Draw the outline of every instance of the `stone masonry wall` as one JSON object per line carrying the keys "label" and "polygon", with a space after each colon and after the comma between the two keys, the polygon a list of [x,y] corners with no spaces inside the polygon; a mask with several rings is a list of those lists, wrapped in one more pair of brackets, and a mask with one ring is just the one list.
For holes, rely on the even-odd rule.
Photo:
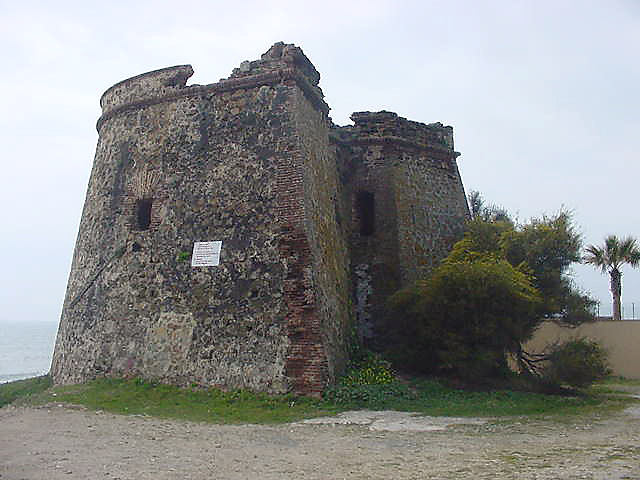
{"label": "stone masonry wall", "polygon": [[[397,217],[395,200],[394,167],[384,155],[384,145],[365,143],[356,127],[334,128],[333,140],[336,145],[337,159],[341,169],[342,192],[340,197],[341,205],[341,215],[347,225],[345,234],[349,245],[351,265],[351,277],[354,303],[360,337],[371,338],[374,332],[374,320],[382,315],[384,308],[384,299],[400,288],[400,266],[398,254]],[[362,195],[372,195],[373,205],[371,232],[362,233],[362,228],[366,222],[359,200]]]}
{"label": "stone masonry wall", "polygon": [[[329,383],[334,381],[337,374],[343,370],[347,363],[347,345],[350,340],[349,333],[353,321],[350,285],[348,245],[340,230],[336,208],[338,193],[338,181],[335,160],[329,147],[328,133],[329,121],[326,115],[320,115],[299,91],[295,106],[297,130],[302,133],[300,148],[304,185],[305,227],[313,255],[309,271],[314,287],[312,292],[318,309],[312,321],[297,327],[297,331],[290,336],[299,355],[306,363],[306,378],[327,371]],[[326,385],[326,380],[322,382],[314,381],[315,386]],[[290,361],[291,368],[295,368],[298,361]]]}
{"label": "stone masonry wall", "polygon": [[[206,86],[184,86],[192,68],[184,65],[152,72],[116,84],[102,97],[103,115],[98,123],[100,135],[76,247],[51,371],[56,383],[74,383],[101,375],[138,375],[178,384],[192,383],[277,392],[319,393],[333,376],[327,356],[327,347],[337,352],[344,347],[328,344],[329,336],[318,332],[328,324],[337,325],[347,321],[344,308],[331,307],[326,291],[316,301],[314,275],[322,284],[345,282],[313,271],[318,245],[308,239],[316,229],[315,218],[307,218],[305,198],[321,198],[303,178],[304,170],[316,161],[306,143],[311,131],[300,119],[315,117],[316,124],[326,123],[327,108],[317,85],[319,75],[297,47],[276,44],[261,60],[243,63],[228,80]],[[189,260],[193,242],[223,240],[220,266],[191,268]],[[306,351],[298,333],[299,327],[311,331],[313,350]],[[326,163],[326,146],[316,153]],[[151,218],[141,218],[145,202]]]}
{"label": "stone masonry wall", "polygon": [[[116,83],[101,96],[102,115],[97,124],[99,138],[73,259],[51,370],[55,384],[78,383],[101,375],[138,376],[168,383],[243,388],[274,393],[320,394],[346,368],[354,324],[363,338],[373,339],[389,295],[424,275],[443,258],[460,234],[468,214],[463,187],[456,167],[452,127],[408,121],[390,112],[356,112],[353,126],[332,126],[316,69],[298,47],[277,42],[258,60],[242,62],[227,79],[208,85],[186,85],[194,70],[186,64],[150,72]],[[222,241],[219,266],[191,267],[190,259],[194,241]]]}
{"label": "stone masonry wall", "polygon": [[[361,336],[368,338],[375,337],[375,329],[383,320],[389,295],[425,276],[447,255],[453,244],[461,237],[468,212],[465,195],[455,161],[452,128],[437,124],[426,125],[399,117],[394,112],[373,112],[353,113],[354,127],[334,127],[332,137],[341,167],[344,189],[341,201],[351,220],[349,236],[355,304]],[[372,217],[365,221],[363,215]]]}

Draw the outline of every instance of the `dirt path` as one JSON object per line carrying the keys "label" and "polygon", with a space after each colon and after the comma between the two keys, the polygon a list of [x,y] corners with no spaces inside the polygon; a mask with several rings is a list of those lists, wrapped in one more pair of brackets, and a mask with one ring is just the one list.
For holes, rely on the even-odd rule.
{"label": "dirt path", "polygon": [[579,422],[533,421],[510,419],[505,421],[422,419],[411,419],[396,413],[359,413],[341,420],[345,424],[331,425],[321,421],[273,426],[242,425],[238,426],[197,424],[131,416],[121,416],[56,406],[37,408],[0,408],[0,480],[79,479],[129,480],[190,479],[555,479],[640,479],[640,407],[633,407],[623,413]]}

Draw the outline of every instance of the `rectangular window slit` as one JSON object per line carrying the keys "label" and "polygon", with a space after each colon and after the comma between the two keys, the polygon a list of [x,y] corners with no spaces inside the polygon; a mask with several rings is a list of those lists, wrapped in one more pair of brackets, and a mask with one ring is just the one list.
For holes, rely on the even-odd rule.
{"label": "rectangular window slit", "polygon": [[373,192],[363,191],[357,192],[356,201],[356,212],[359,220],[360,234],[364,236],[369,236],[374,234],[375,230],[375,201]]}
{"label": "rectangular window slit", "polygon": [[138,199],[136,203],[136,209],[137,225],[139,230],[148,230],[150,226],[151,221],[151,217],[152,199]]}

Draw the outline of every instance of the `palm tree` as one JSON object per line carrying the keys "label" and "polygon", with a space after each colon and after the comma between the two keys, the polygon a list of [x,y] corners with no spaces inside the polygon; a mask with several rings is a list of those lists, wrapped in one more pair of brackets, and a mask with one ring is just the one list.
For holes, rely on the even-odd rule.
{"label": "palm tree", "polygon": [[600,269],[602,273],[609,273],[610,277],[610,289],[612,293],[613,301],[613,320],[621,320],[621,279],[622,273],[620,269],[623,264],[628,264],[634,268],[640,265],[640,249],[635,238],[629,237],[620,239],[615,235],[610,235],[605,240],[604,246],[600,247],[593,245],[589,245],[586,249],[586,254],[582,260],[586,263],[591,264]]}

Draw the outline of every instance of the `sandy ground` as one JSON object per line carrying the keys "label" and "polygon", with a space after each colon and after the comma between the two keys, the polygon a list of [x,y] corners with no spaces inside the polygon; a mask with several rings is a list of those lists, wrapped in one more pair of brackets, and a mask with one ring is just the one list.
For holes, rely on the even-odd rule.
{"label": "sandy ground", "polygon": [[618,414],[566,421],[518,418],[497,420],[418,417],[396,412],[353,412],[335,418],[272,426],[240,425],[210,425],[171,421],[135,416],[121,416],[56,405],[36,408],[6,407],[0,410],[0,480],[79,479],[131,480],[160,479],[510,479],[640,479],[640,405]]}

